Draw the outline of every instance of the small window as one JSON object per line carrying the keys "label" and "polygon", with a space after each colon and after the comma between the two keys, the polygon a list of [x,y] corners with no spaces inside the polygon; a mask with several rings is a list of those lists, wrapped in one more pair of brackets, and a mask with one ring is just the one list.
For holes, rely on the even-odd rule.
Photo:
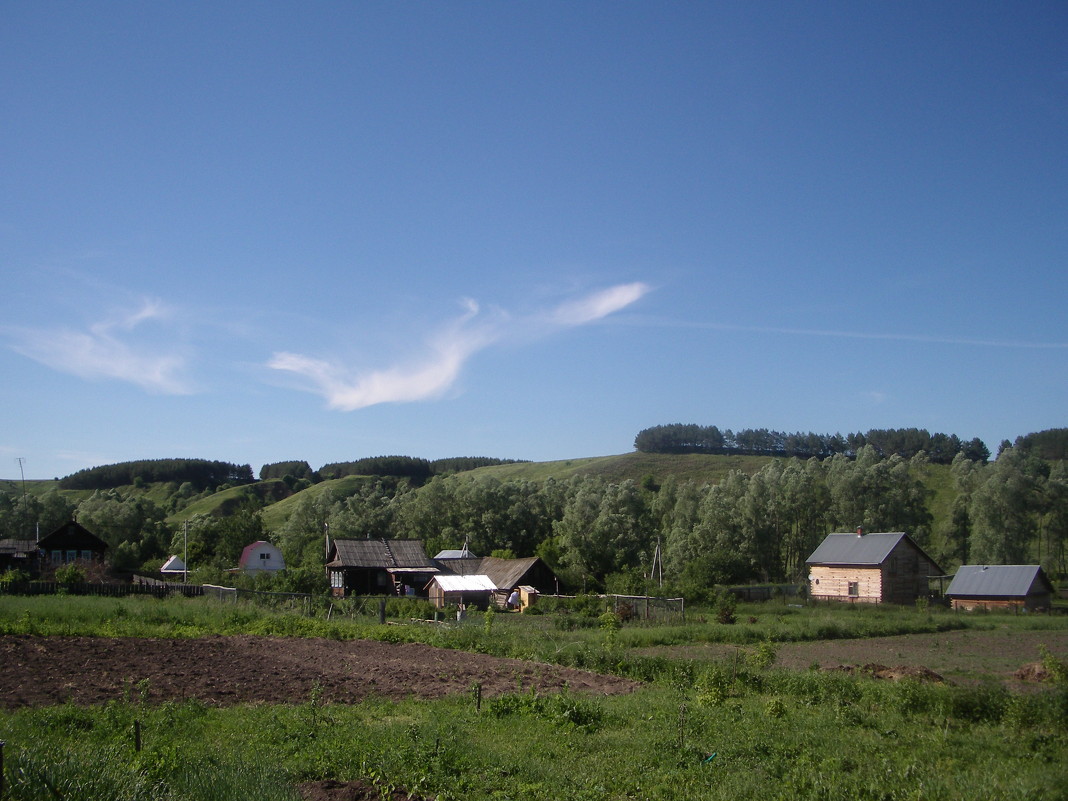
{"label": "small window", "polygon": [[261,552],[259,556],[261,560],[269,560],[270,558],[270,554],[266,552]]}
{"label": "small window", "polygon": [[858,582],[848,582],[848,595],[851,597],[859,597],[859,586]]}

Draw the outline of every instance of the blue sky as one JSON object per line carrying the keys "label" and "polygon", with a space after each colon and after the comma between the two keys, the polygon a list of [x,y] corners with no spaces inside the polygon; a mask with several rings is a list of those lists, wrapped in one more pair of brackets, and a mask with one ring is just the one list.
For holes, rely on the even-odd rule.
{"label": "blue sky", "polygon": [[303,458],[313,466],[389,453],[434,458],[467,455],[550,460],[628,452],[641,428],[674,422],[824,433],[916,426],[996,444],[1029,432],[1068,425],[1068,4],[1043,3],[232,2],[81,3],[13,0],[0,22],[0,404],[0,476],[48,478],[99,464],[147,458],[194,457],[252,464]]}

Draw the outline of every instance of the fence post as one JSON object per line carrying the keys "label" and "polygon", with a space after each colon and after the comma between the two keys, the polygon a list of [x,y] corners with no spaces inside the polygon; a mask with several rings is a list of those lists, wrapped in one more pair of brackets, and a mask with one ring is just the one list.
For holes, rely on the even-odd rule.
{"label": "fence post", "polygon": [[2,799],[4,795],[4,748],[6,744],[5,740],[0,740],[0,799]]}
{"label": "fence post", "polygon": [[380,598],[379,607],[379,623],[383,625],[386,623],[386,598]]}
{"label": "fence post", "polygon": [[142,747],[141,734],[141,724],[140,720],[134,720],[134,739],[135,751],[139,753]]}

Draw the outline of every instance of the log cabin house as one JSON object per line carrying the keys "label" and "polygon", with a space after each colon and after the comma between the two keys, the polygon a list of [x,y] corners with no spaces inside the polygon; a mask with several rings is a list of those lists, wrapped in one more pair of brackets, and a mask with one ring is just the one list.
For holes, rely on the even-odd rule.
{"label": "log cabin house", "polygon": [[346,597],[352,595],[406,595],[405,588],[417,588],[421,590],[439,570],[427,556],[421,541],[401,539],[354,540],[338,539],[330,542],[326,568],[330,579],[331,591],[335,597]]}
{"label": "log cabin house", "polygon": [[945,593],[953,608],[968,610],[982,609],[1047,610],[1051,607],[1054,590],[1052,583],[1039,565],[961,565]]}
{"label": "log cabin house", "polygon": [[43,564],[55,566],[81,561],[103,563],[108,546],[106,543],[77,522],[71,520],[39,540],[36,545]]}
{"label": "log cabin house", "polygon": [[943,570],[904,532],[865,533],[859,528],[856,533],[836,533],[828,535],[806,561],[809,568],[809,590],[812,599],[859,603],[887,603],[908,604],[929,594],[929,578],[943,575]]}

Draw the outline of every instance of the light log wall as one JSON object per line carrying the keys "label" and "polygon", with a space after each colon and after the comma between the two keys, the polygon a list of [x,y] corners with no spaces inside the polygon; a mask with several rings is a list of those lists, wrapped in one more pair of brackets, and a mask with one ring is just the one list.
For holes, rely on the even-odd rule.
{"label": "light log wall", "polygon": [[[842,600],[863,603],[879,603],[882,599],[883,574],[880,568],[863,568],[844,566],[811,566],[810,571],[811,580],[810,585],[812,598],[818,600]],[[849,582],[857,582],[857,596],[849,596]]]}

